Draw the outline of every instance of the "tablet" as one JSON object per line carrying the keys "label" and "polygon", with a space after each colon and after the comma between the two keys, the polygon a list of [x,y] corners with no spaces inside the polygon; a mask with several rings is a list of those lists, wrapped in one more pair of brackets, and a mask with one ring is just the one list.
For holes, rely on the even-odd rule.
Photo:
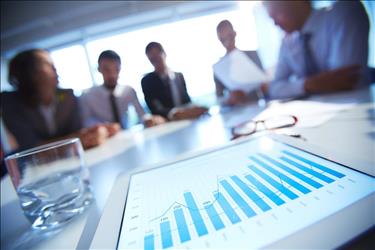
{"label": "tablet", "polygon": [[345,166],[312,151],[308,147],[286,141],[280,137],[263,136],[239,141],[220,148],[191,155],[167,164],[121,177],[117,181],[112,194],[105,209],[91,247],[96,248],[139,249],[181,249],[222,248],[239,249],[300,247],[305,248],[331,248],[339,246],[374,226],[375,177],[359,171],[353,166]]}

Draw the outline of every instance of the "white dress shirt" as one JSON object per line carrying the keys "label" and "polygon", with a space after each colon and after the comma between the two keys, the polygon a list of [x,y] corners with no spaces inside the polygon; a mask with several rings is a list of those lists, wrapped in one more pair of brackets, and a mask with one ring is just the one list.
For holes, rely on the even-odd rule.
{"label": "white dress shirt", "polygon": [[[331,70],[346,66],[357,64],[366,70],[367,66],[368,54],[369,21],[364,8],[359,1],[338,1],[329,8],[317,10],[313,10],[311,14],[300,31],[296,31],[290,34],[286,34],[281,45],[278,62],[276,69],[274,81],[269,85],[269,96],[272,98],[285,98],[305,95],[304,87],[305,75],[304,49],[301,40],[303,34],[311,34],[310,45],[311,52],[314,57],[318,72],[322,72]],[[366,81],[365,77],[362,81]]]}
{"label": "white dress shirt", "polygon": [[56,100],[55,100],[49,105],[39,105],[39,107],[38,108],[45,121],[47,129],[48,129],[48,133],[51,135],[55,134],[56,130],[57,130],[55,118],[56,106]]}
{"label": "white dress shirt", "polygon": [[[80,98],[80,102],[83,116],[83,123],[85,127],[88,127],[99,123],[110,122],[114,122],[114,120],[110,98],[111,90],[108,89],[103,85],[90,88],[88,91],[84,92]],[[117,107],[122,125],[123,129],[128,127],[128,109],[129,105],[133,106],[138,116],[139,121],[142,121],[145,113],[141,105],[140,104],[135,91],[132,87],[129,86],[117,85],[113,92],[116,99]]]}

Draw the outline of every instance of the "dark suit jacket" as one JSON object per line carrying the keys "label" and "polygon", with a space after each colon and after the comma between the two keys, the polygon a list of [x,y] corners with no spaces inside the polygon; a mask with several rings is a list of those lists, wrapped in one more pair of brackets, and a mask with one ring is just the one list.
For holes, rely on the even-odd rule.
{"label": "dark suit jacket", "polygon": [[[171,89],[169,83],[165,82],[161,79],[157,73],[151,72],[144,76],[141,82],[144,95],[146,103],[152,114],[155,114],[163,116],[167,118],[168,114],[171,109],[175,107],[173,100]],[[186,85],[184,78],[182,73],[176,73],[178,93],[180,94],[180,97],[183,104],[189,103],[191,100],[187,92]]]}
{"label": "dark suit jacket", "polygon": [[32,147],[44,141],[58,137],[65,136],[71,133],[76,132],[82,127],[81,120],[77,98],[74,95],[72,89],[57,89],[57,103],[55,116],[56,126],[56,133],[52,134],[49,134],[44,118],[37,107],[33,107],[27,104],[21,97],[17,91],[13,92],[5,92],[1,93],[2,117],[6,127],[15,137],[21,149],[24,149]]}
{"label": "dark suit jacket", "polygon": [[[262,64],[257,53],[257,51],[242,51],[261,69],[263,69]],[[216,95],[219,96],[223,96],[224,92],[224,91],[226,88],[224,84],[214,75],[214,78],[216,90]]]}

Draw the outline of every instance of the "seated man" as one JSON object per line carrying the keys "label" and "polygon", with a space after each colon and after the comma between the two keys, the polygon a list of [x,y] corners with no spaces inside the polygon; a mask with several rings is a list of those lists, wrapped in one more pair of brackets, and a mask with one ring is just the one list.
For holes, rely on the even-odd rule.
{"label": "seated man", "polygon": [[78,102],[71,89],[61,89],[57,87],[58,81],[58,77],[54,66],[48,52],[40,49],[31,49],[18,54],[9,62],[9,82],[14,86],[16,90],[11,92],[4,92],[1,94],[2,106],[2,118],[10,133],[13,134],[19,146],[18,150],[22,150],[42,144],[53,141],[66,138],[76,137],[80,138],[84,148],[89,148],[100,144],[119,130],[119,124],[99,124],[93,127],[87,128],[82,128],[80,112]]}
{"label": "seated man", "polygon": [[1,115],[0,117],[0,136],[1,134],[0,141],[0,177],[3,177],[7,172],[7,170],[5,166],[4,157],[5,159],[7,155],[10,155],[17,152],[15,151],[18,147],[18,143],[17,143],[15,138],[14,137],[9,131],[4,124]]}
{"label": "seated man", "polygon": [[[227,20],[223,20],[218,24],[217,29],[217,34],[218,38],[226,50],[226,55],[235,50],[237,51],[235,37],[236,39],[236,33],[231,23]],[[221,81],[214,75],[214,78],[216,90],[216,97],[223,97],[225,91],[228,91],[229,95],[224,101],[224,104],[233,105],[240,104],[249,100],[247,93],[240,90],[229,91]],[[243,51],[249,58],[251,60],[262,70],[262,65],[260,60],[256,51]]]}
{"label": "seated man", "polygon": [[207,111],[206,108],[195,106],[187,106],[191,101],[191,100],[187,92],[185,81],[182,73],[173,72],[166,66],[166,54],[161,44],[156,42],[150,42],[146,48],[146,55],[156,70],[144,76],[141,82],[145,100],[151,112],[154,114],[160,115],[170,120],[187,119],[192,119],[201,115]]}
{"label": "seated man", "polygon": [[140,104],[135,91],[132,87],[118,85],[118,80],[121,67],[121,58],[117,53],[111,50],[106,50],[101,53],[98,59],[98,70],[103,76],[104,83],[100,86],[93,87],[80,97],[85,126],[90,126],[98,123],[113,122],[120,123],[122,128],[127,128],[128,109],[129,103],[133,106],[138,115],[139,121],[145,122],[145,126],[151,126],[164,123],[165,119],[160,116],[152,116],[146,115],[141,105]]}
{"label": "seated man", "polygon": [[274,81],[262,86],[263,92],[271,98],[286,98],[303,96],[307,94],[322,93],[350,90],[365,83],[367,79],[363,72],[367,69],[368,49],[369,21],[365,10],[360,1],[337,1],[332,7],[327,9],[313,10],[309,1],[266,1],[264,4],[270,16],[274,20],[275,24],[281,27],[286,33],[281,46]]}

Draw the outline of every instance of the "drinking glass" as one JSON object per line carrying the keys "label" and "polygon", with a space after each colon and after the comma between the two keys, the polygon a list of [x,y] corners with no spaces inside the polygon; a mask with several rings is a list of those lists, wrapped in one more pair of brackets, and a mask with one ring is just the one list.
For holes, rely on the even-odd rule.
{"label": "drinking glass", "polygon": [[72,138],[44,145],[37,147],[11,155],[5,158],[5,162],[10,176],[17,193],[21,207],[25,215],[35,229],[52,229],[60,227],[85,210],[91,204],[93,197],[89,181],[89,172],[84,162],[83,153],[83,148],[78,138]]}

